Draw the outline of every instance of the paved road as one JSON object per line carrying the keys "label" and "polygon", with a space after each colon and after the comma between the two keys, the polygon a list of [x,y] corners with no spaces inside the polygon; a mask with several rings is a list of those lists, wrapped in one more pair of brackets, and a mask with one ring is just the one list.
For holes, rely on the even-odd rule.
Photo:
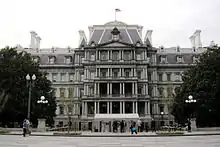
{"label": "paved road", "polygon": [[36,137],[32,136],[23,138],[22,136],[10,136],[12,135],[2,136],[0,134],[0,147],[220,147],[220,136],[196,136],[174,137],[116,137],[109,137],[103,138],[105,137],[97,138],[93,137],[91,138],[75,137],[77,138],[72,137],[68,138],[69,137]]}

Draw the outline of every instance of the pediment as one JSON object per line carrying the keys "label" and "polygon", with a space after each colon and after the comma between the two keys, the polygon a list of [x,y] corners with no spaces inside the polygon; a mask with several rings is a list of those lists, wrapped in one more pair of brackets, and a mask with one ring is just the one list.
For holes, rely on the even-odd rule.
{"label": "pediment", "polygon": [[99,46],[106,47],[130,47],[134,45],[130,44],[129,44],[117,41],[118,42],[113,42],[115,41],[106,43],[102,44],[99,44]]}

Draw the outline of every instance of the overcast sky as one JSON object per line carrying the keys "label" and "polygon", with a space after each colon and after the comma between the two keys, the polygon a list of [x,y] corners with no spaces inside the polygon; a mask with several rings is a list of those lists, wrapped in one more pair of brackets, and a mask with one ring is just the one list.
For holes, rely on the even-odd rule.
{"label": "overcast sky", "polygon": [[153,29],[152,39],[154,47],[157,47],[161,45],[168,47],[179,45],[182,47],[191,47],[189,36],[192,35],[195,29],[202,29],[201,37],[203,45],[209,45],[211,40],[215,40],[216,43],[220,44],[220,0],[0,0],[0,47],[4,47],[7,45],[12,46],[19,44],[24,47],[28,47],[30,43],[30,31],[33,30],[37,32],[42,39],[41,44],[41,48],[60,47],[65,47],[69,46],[74,47],[78,46],[79,37],[78,30],[84,30],[88,36],[88,26],[101,24],[101,25],[114,20],[114,9],[118,8],[122,10],[117,16],[118,20],[130,24],[137,24],[144,27],[144,34],[147,29]]}

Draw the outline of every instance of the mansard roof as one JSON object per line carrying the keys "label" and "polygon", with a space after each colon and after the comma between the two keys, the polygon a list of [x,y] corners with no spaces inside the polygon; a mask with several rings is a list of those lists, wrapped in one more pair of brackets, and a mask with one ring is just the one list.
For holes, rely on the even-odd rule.
{"label": "mansard roof", "polygon": [[109,22],[104,25],[100,26],[93,26],[93,31],[90,38],[89,43],[90,45],[92,41],[93,42],[96,44],[102,44],[110,41],[113,39],[112,34],[113,29],[114,29],[118,28],[116,29],[120,32],[119,37],[120,42],[122,42],[130,44],[135,44],[138,42],[143,43],[141,37],[141,35],[138,29],[141,27],[136,25],[128,25],[122,22],[114,21],[113,22]]}

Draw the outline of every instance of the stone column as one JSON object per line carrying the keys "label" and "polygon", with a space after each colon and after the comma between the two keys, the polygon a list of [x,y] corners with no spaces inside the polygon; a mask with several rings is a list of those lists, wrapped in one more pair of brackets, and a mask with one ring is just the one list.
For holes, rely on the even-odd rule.
{"label": "stone column", "polygon": [[150,114],[150,102],[148,100],[148,114]]}
{"label": "stone column", "polygon": [[98,51],[96,51],[96,60],[98,60]]}
{"label": "stone column", "polygon": [[125,101],[123,101],[123,114],[125,114]]}
{"label": "stone column", "polygon": [[138,76],[136,75],[137,73],[136,72],[136,68],[134,68],[134,77]]}
{"label": "stone column", "polygon": [[124,51],[123,50],[121,51],[122,55],[122,60],[124,60]]}
{"label": "stone column", "polygon": [[136,60],[136,53],[134,49],[134,60]]}
{"label": "stone column", "polygon": [[138,92],[138,87],[136,82],[135,84],[135,93],[137,96]]}
{"label": "stone column", "polygon": [[107,102],[107,114],[109,114],[109,102]]}
{"label": "stone column", "polygon": [[85,114],[85,106],[83,101],[82,103],[82,116],[86,115]]}
{"label": "stone column", "polygon": [[146,85],[143,85],[143,94],[146,95],[146,88],[145,90]]}
{"label": "stone column", "polygon": [[107,85],[107,96],[109,96],[110,92],[109,91],[110,87],[108,82]]}
{"label": "stone column", "polygon": [[122,75],[122,68],[120,68],[119,71],[119,77],[123,76]]}
{"label": "stone column", "polygon": [[97,95],[101,96],[100,95],[100,85],[101,84],[97,83],[98,85],[98,87],[97,90],[98,88]]}
{"label": "stone column", "polygon": [[135,104],[136,104],[135,110],[136,108],[135,112],[138,113],[138,102],[136,100]]}
{"label": "stone column", "polygon": [[97,104],[96,106],[97,102],[95,100],[94,105],[94,114],[98,113],[97,112]]}
{"label": "stone column", "polygon": [[94,78],[98,77],[98,69],[96,67],[96,76],[95,74],[96,77]]}
{"label": "stone column", "polygon": [[110,83],[110,95],[112,95],[112,83]]}
{"label": "stone column", "polygon": [[125,83],[123,83],[123,95],[125,95]]}
{"label": "stone column", "polygon": [[108,69],[107,72],[108,70],[107,77],[110,77],[110,69],[108,67]]}
{"label": "stone column", "polygon": [[124,72],[124,68],[122,68],[122,77],[125,77]]}
{"label": "stone column", "polygon": [[122,114],[122,101],[120,101],[120,114]]}
{"label": "stone column", "polygon": [[101,60],[100,50],[99,52],[98,50],[99,60]]}
{"label": "stone column", "polygon": [[110,60],[110,56],[109,52],[111,51],[107,51],[108,55],[108,60]]}
{"label": "stone column", "polygon": [[120,97],[122,94],[122,83],[120,83]]}
{"label": "stone column", "polygon": [[148,114],[147,102],[145,100],[145,115]]}
{"label": "stone column", "polygon": [[134,95],[134,83],[132,83],[132,95]]}

